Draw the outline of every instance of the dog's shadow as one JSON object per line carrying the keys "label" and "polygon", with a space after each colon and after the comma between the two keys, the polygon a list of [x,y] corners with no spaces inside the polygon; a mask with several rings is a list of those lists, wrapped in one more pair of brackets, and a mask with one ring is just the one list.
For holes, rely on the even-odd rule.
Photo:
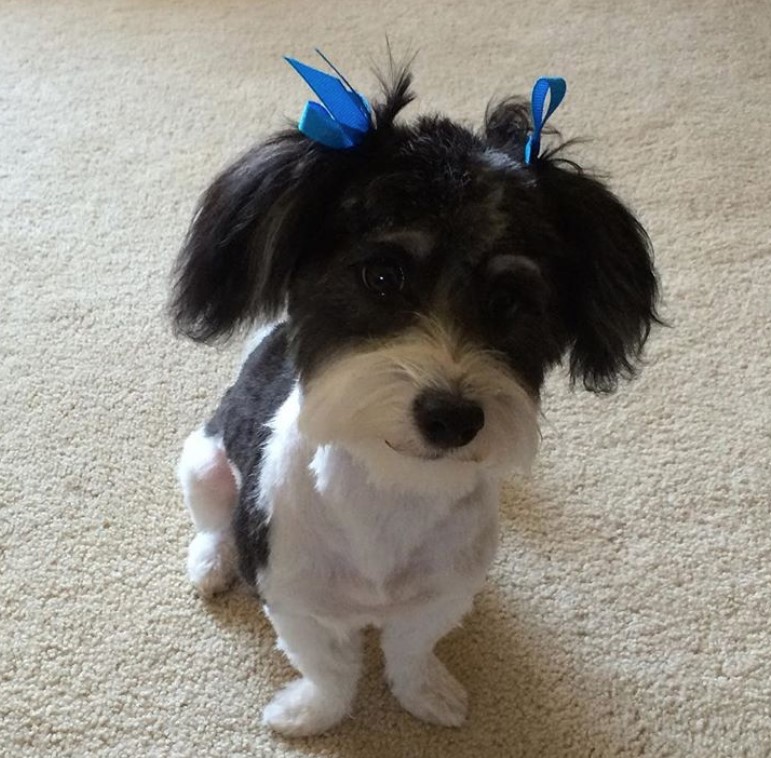
{"label": "dog's shadow", "polygon": [[[611,686],[583,669],[570,651],[559,648],[559,636],[542,623],[531,620],[526,599],[517,596],[515,576],[509,586],[499,575],[478,598],[464,624],[441,641],[436,652],[469,691],[470,705],[468,721],[459,729],[447,729],[420,723],[403,710],[385,686],[378,634],[370,630],[366,637],[365,671],[352,717],[326,735],[296,741],[272,735],[276,752],[293,747],[305,755],[386,757],[413,756],[484,756],[540,756],[601,754],[611,747],[607,728],[589,708],[598,691]],[[262,662],[259,675],[267,680],[254,687],[254,669],[248,681],[256,707],[265,706],[273,691],[297,675],[274,647],[276,637],[257,600],[240,587],[206,604],[215,622],[238,634],[249,635]],[[536,518],[540,527],[549,527],[537,513],[547,513],[530,493],[503,513],[504,528],[514,528],[518,519]]]}

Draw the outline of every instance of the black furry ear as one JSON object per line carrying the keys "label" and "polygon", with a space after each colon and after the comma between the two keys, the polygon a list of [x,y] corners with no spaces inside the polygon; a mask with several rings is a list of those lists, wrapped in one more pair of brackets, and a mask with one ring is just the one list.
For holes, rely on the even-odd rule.
{"label": "black furry ear", "polygon": [[381,145],[380,138],[389,134],[396,115],[414,99],[408,65],[398,67],[391,58],[388,74],[379,76],[383,89],[382,98],[373,104],[377,127],[355,150],[332,150],[314,142],[295,129],[283,132],[249,151],[217,177],[200,201],[182,249],[176,261],[170,312],[177,331],[199,342],[230,335],[242,322],[276,316],[284,307],[291,277],[309,246],[319,255],[325,211],[341,190],[352,169]]}
{"label": "black furry ear", "polygon": [[170,309],[177,331],[199,342],[230,335],[240,323],[257,318],[274,316],[283,309],[291,274],[310,237],[308,230],[315,229],[314,222],[343,168],[333,151],[324,150],[297,131],[291,130],[279,134],[248,152],[219,175],[202,197],[174,270],[174,286]]}
{"label": "black furry ear", "polygon": [[563,305],[564,318],[571,343],[570,368],[572,381],[581,379],[587,389],[606,392],[615,389],[619,377],[631,377],[653,323],[660,323],[656,313],[658,285],[653,265],[650,240],[639,222],[601,182],[586,175],[574,164],[549,159],[548,155],[540,158],[534,169],[543,198],[565,248],[556,264],[556,275]]}

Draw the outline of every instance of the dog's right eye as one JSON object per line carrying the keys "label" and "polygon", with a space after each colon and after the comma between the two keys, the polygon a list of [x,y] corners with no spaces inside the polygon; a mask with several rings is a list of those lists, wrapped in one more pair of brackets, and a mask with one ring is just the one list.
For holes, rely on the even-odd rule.
{"label": "dog's right eye", "polygon": [[516,292],[510,289],[500,288],[490,295],[488,303],[488,311],[492,317],[497,321],[508,321],[514,318],[518,314],[521,309],[522,305],[521,301]]}
{"label": "dog's right eye", "polygon": [[388,297],[396,294],[403,289],[405,280],[403,268],[397,262],[385,260],[374,260],[361,265],[361,279],[366,288],[379,297]]}

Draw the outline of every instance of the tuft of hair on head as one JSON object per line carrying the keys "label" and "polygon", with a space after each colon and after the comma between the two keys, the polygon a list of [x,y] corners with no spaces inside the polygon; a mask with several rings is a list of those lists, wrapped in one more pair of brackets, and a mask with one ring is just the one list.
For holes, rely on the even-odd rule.
{"label": "tuft of hair on head", "polygon": [[498,101],[491,101],[487,106],[484,117],[484,137],[490,146],[503,152],[520,161],[524,160],[524,149],[532,124],[529,103],[523,98],[514,96]]}
{"label": "tuft of hair on head", "polygon": [[[519,162],[524,163],[525,146],[533,127],[530,104],[527,99],[517,96],[511,96],[498,101],[491,101],[486,108],[484,119],[483,136],[490,146],[505,153]],[[580,138],[562,140],[560,132],[550,124],[543,126],[541,134],[557,142],[544,150],[531,166],[535,170],[546,161],[562,160],[562,154],[567,148],[586,141]]]}
{"label": "tuft of hair on head", "polygon": [[386,129],[392,127],[398,114],[416,98],[412,88],[413,77],[410,69],[417,54],[412,55],[398,64],[394,57],[388,38],[386,41],[388,62],[386,71],[376,67],[374,73],[380,84],[382,92],[382,98],[373,103],[373,110],[375,114],[377,130]]}

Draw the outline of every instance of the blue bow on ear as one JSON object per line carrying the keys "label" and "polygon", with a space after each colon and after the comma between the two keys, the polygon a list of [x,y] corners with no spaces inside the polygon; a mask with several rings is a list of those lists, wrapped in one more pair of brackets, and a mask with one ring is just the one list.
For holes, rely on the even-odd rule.
{"label": "blue bow on ear", "polygon": [[370,107],[365,97],[354,90],[342,75],[318,49],[317,52],[330,66],[337,73],[339,78],[318,70],[289,57],[284,58],[304,80],[319,98],[321,102],[307,101],[297,127],[301,132],[311,139],[328,147],[336,149],[348,149],[359,145],[364,137],[373,127]]}
{"label": "blue bow on ear", "polygon": [[[542,129],[548,119],[561,103],[566,93],[567,86],[565,80],[560,77],[542,77],[537,80],[533,88],[531,96],[531,109],[533,121],[533,129],[525,146],[525,164],[533,164],[538,157],[540,150],[540,139]],[[547,94],[550,95],[549,107],[543,116],[543,108]]]}

